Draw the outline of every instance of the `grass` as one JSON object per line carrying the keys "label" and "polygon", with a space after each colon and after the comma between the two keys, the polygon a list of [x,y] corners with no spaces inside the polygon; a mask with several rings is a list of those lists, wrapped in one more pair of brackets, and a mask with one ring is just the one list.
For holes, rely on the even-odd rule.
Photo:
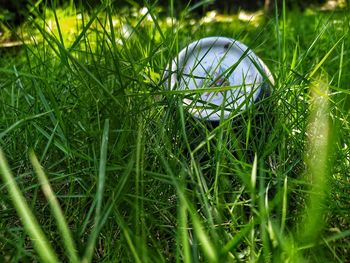
{"label": "grass", "polygon": [[[25,45],[1,52],[0,80],[0,172],[2,180],[0,186],[0,259],[4,262],[114,262],[118,261],[145,262],[348,262],[350,233],[349,206],[349,80],[349,16],[345,11],[331,12],[282,10],[282,15],[245,22],[234,16],[211,15],[193,20],[192,5],[172,19],[174,2],[170,1],[169,8],[163,11],[155,5],[144,9],[117,10],[105,3],[89,13],[71,9],[47,11],[46,16],[38,16],[24,26]],[[275,76],[274,93],[252,107],[214,127],[190,116],[181,99],[189,94],[183,91],[169,92],[162,78],[166,66],[184,46],[196,39],[213,35],[232,37],[246,44],[265,61]]]}

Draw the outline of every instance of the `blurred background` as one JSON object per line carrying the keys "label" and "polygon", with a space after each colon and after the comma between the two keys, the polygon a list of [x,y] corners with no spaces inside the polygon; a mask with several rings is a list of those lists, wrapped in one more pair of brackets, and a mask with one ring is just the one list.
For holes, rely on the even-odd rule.
{"label": "blurred background", "polygon": [[[25,20],[28,16],[32,14],[34,9],[37,8],[43,10],[46,6],[51,7],[54,5],[61,7],[70,6],[82,7],[86,9],[90,9],[96,7],[102,0],[64,0],[50,1],[4,0],[0,0],[0,22],[2,26],[11,27],[16,26]],[[276,1],[272,0],[206,0],[202,1],[198,0],[189,1],[185,0],[175,0],[174,3],[174,11],[178,14],[189,5],[198,7],[194,9],[194,14],[201,15],[208,11],[214,10],[218,12],[227,14],[237,12],[241,10],[254,11],[263,9],[267,13],[273,13],[275,2],[281,8],[283,0]],[[307,7],[321,5],[328,5],[329,8],[334,8],[344,6],[346,5],[348,0],[286,0],[286,7],[290,9],[296,9],[305,10]],[[145,4],[143,0],[118,0],[113,2],[115,8],[141,7]],[[157,1],[150,1],[151,5],[155,4],[160,7],[167,8],[171,1],[169,0],[161,0]]]}

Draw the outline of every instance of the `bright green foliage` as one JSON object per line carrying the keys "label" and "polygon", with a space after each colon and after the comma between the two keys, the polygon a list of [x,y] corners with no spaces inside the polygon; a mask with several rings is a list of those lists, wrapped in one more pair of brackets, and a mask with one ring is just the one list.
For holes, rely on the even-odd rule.
{"label": "bright green foliage", "polygon": [[[115,10],[106,2],[89,13],[57,10],[47,12],[24,25],[24,46],[2,52],[0,66],[0,145],[4,153],[0,157],[0,261],[7,262],[63,261],[102,262],[309,262],[349,262],[350,209],[349,200],[350,143],[349,92],[350,41],[349,36],[350,20],[347,12],[294,11],[282,10],[281,15],[242,21],[238,15],[226,16],[211,13],[203,19],[192,19],[191,5],[176,18],[171,18],[175,1],[169,1],[169,10],[161,10],[156,5],[141,9]],[[181,48],[199,38],[214,35],[232,37],[246,44],[264,60],[274,74],[275,84],[271,95],[243,112],[237,112],[215,127],[191,117],[182,103],[187,91],[167,91],[164,70]],[[5,162],[4,155],[8,161],[11,172]]]}

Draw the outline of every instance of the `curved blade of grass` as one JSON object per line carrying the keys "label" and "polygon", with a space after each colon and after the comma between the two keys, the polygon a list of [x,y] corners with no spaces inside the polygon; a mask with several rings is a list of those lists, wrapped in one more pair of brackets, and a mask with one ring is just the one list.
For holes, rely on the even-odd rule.
{"label": "curved blade of grass", "polygon": [[54,111],[52,110],[45,112],[32,116],[27,117],[20,120],[19,120],[13,124],[8,128],[2,132],[0,134],[0,139],[1,139],[7,134],[18,127],[19,126],[27,121],[42,117],[43,116],[48,114]]}
{"label": "curved blade of grass", "polygon": [[6,184],[14,206],[29,236],[37,253],[38,253],[43,263],[44,262],[52,262],[54,263],[59,262],[56,255],[44,233],[35,217],[29,207],[14,178],[6,161],[2,150],[0,148],[0,167],[1,175],[5,184]]}
{"label": "curved blade of grass", "polygon": [[58,201],[41,166],[34,152],[32,150],[30,153],[30,159],[35,171],[38,176],[39,181],[41,185],[43,192],[51,208],[53,216],[54,216],[57,222],[58,228],[62,237],[65,247],[67,251],[70,262],[79,262],[76,247],[72,237],[71,233],[64,216]]}

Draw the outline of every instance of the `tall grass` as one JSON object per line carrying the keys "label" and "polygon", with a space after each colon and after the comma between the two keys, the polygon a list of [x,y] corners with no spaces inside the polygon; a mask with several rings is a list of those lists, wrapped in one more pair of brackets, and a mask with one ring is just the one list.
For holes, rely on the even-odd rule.
{"label": "tall grass", "polygon": [[[235,16],[226,17],[217,15],[215,20],[208,23],[209,18],[193,20],[193,8],[191,4],[176,18],[166,18],[166,11],[173,16],[175,2],[170,1],[169,10],[162,11],[156,4],[125,10],[117,10],[106,2],[89,13],[77,9],[72,17],[57,8],[30,21],[25,28],[26,33],[35,38],[31,44],[26,44],[15,54],[4,55],[0,69],[0,144],[3,152],[0,158],[1,177],[0,194],[0,258],[5,262],[41,261],[100,262],[130,261],[135,262],[230,262],[250,261],[275,262],[343,262],[349,260],[348,174],[349,168],[349,73],[345,70],[349,65],[349,15],[345,12],[321,13],[310,9],[303,13],[284,9],[271,18],[261,17],[259,21],[242,22]],[[264,60],[274,74],[275,82],[271,96],[214,127],[206,122],[193,118],[181,100],[188,95],[185,91],[169,91],[163,78],[165,69],[181,48],[193,40],[212,35],[232,36],[248,45]]]}

